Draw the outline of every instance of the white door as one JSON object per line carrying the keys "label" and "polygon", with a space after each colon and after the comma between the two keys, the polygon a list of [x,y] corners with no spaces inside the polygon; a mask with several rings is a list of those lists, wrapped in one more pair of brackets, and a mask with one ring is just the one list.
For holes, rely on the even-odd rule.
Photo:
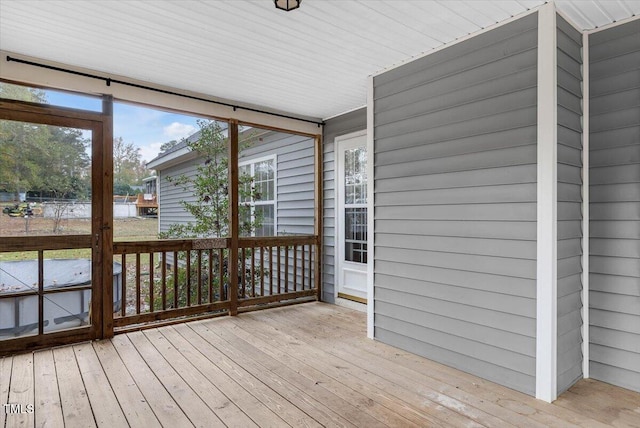
{"label": "white door", "polygon": [[336,252],[337,256],[336,271],[336,285],[337,297],[349,299],[363,303],[367,303],[367,224],[369,216],[367,212],[367,147],[366,134],[360,133],[336,139],[336,166],[337,170],[336,187]]}

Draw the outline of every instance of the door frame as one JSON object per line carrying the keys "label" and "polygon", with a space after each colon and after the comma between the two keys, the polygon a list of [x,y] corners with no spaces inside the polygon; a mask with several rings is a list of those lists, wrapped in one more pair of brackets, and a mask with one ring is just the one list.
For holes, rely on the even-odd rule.
{"label": "door frame", "polygon": [[344,225],[344,217],[340,210],[343,185],[340,179],[341,177],[340,170],[342,163],[340,160],[340,145],[345,141],[360,137],[364,137],[363,145],[367,150],[367,240],[367,262],[363,267],[363,272],[366,276],[366,302],[359,302],[368,306],[372,304],[372,302],[369,284],[371,282],[369,265],[373,262],[370,257],[372,245],[372,237],[370,234],[370,224],[373,218],[372,205],[369,199],[369,189],[372,184],[369,165],[372,160],[369,151],[367,140],[367,130],[363,130],[337,136],[334,140],[334,190],[334,205],[335,209],[334,213],[334,236],[335,240],[334,247],[335,256],[334,263],[334,298],[337,302],[339,298],[339,287],[340,271],[342,267],[344,256],[344,250],[342,244],[344,237],[344,232],[341,230]]}
{"label": "door frame", "polygon": [[[110,97],[103,97],[103,112],[93,112],[13,100],[0,99],[0,120],[10,120],[38,124],[92,130],[91,143],[92,223],[90,235],[67,236],[64,243],[53,244],[60,248],[72,248],[79,242],[90,242],[92,252],[91,325],[44,334],[8,339],[2,342],[2,354],[72,343],[113,336],[113,318],[112,307],[104,302],[112,302],[112,286],[104,286],[112,283],[113,260],[112,255],[112,175],[112,133]],[[18,246],[23,251],[29,251],[28,238],[20,237],[18,242],[11,238],[4,241],[9,246]]]}

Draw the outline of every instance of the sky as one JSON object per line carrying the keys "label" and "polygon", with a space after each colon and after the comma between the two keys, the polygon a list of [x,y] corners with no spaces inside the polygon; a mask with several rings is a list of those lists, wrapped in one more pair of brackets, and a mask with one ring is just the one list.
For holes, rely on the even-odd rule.
{"label": "sky", "polygon": [[[173,140],[179,140],[193,134],[198,128],[196,121],[197,117],[154,109],[115,101],[114,106],[114,138],[122,137],[125,143],[131,143],[135,146],[140,148],[141,159],[148,162],[157,156],[161,145],[166,142]],[[61,92],[46,90],[47,102],[54,105],[97,111],[101,111],[101,100],[96,98],[69,94]]]}

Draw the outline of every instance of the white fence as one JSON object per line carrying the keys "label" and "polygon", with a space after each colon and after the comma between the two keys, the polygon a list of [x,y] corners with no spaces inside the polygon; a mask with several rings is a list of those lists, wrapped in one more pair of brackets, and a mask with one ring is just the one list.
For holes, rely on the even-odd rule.
{"label": "white fence", "polygon": [[[46,218],[56,218],[56,213],[62,211],[61,219],[84,218],[91,218],[91,203],[64,203],[62,204],[49,202],[47,203],[43,203],[43,216]],[[115,218],[137,217],[137,208],[135,203],[113,203],[113,214]]]}

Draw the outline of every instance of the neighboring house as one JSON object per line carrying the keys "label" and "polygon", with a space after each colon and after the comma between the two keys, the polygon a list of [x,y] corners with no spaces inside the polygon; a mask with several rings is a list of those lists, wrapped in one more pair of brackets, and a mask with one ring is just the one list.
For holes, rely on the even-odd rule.
{"label": "neighboring house", "polygon": [[151,176],[143,179],[143,185],[140,189],[141,193],[138,193],[136,202],[137,214],[139,216],[157,216],[158,211],[157,190],[157,176]]}
{"label": "neighboring house", "polygon": [[[249,129],[244,131],[244,135],[250,135],[254,142],[239,155],[239,173],[253,176],[253,185],[260,189],[261,198],[257,200],[244,200],[240,202],[250,204],[253,214],[260,210],[263,220],[260,226],[255,232],[255,236],[268,236],[302,234],[314,234],[314,139],[282,132]],[[192,201],[194,196],[184,191],[183,187],[169,182],[166,177],[193,176],[196,172],[197,165],[204,161],[188,148],[187,142],[199,139],[198,131],[179,144],[164,152],[148,163],[147,167],[156,171],[158,179],[159,231],[166,232],[172,224],[193,222],[195,220],[183,208],[180,201]]]}

